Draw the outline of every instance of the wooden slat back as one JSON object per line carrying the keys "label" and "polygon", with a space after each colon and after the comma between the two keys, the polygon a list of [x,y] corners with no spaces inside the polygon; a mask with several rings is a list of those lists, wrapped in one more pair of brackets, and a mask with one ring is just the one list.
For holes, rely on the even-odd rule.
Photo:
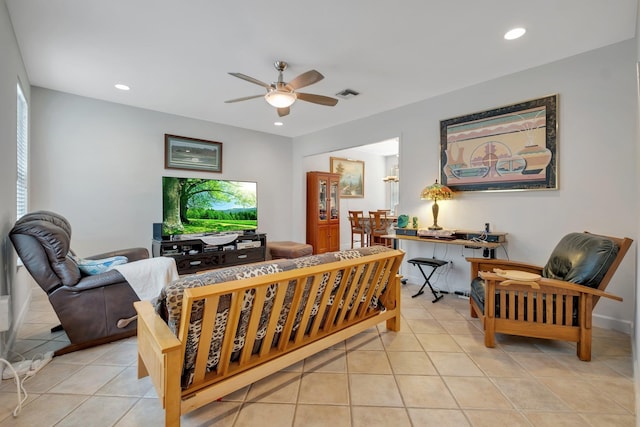
{"label": "wooden slat back", "polygon": [[[307,325],[311,316],[311,312],[313,308],[316,296],[320,287],[323,276],[322,274],[317,274],[313,276],[313,281],[310,287],[310,291],[307,295],[307,297],[303,302],[304,309],[302,317],[300,320],[300,325]],[[304,337],[304,333],[305,329],[301,327],[298,327],[296,333],[294,342],[297,344],[301,343]],[[296,316],[289,316],[293,318]],[[284,342],[285,340],[281,340]]]}
{"label": "wooden slat back", "polygon": [[496,314],[498,318],[541,324],[572,325],[573,320],[574,298],[579,296],[580,292],[551,287],[535,290],[528,286],[512,284],[507,287],[496,286],[500,303],[499,310]]}
{"label": "wooden slat back", "polygon": [[[218,372],[222,375],[227,374],[231,360],[231,355],[233,351],[239,320],[244,299],[244,292],[237,291],[232,293],[230,310],[226,326],[227,326],[222,345],[220,356],[220,361],[218,364]],[[208,352],[210,348],[199,347],[198,354],[202,351]],[[199,373],[196,370],[196,378],[202,377],[205,372]],[[201,366],[196,366],[196,369],[205,369]],[[210,309],[211,311],[211,308],[205,306],[205,310]]]}
{"label": "wooden slat back", "polygon": [[[205,306],[209,306],[211,309],[205,310],[202,325],[203,330],[209,329],[213,329],[215,321],[215,317],[219,301],[219,297],[206,298],[204,301]],[[198,374],[195,381],[202,381],[204,378],[204,373],[207,361],[206,354],[202,353],[198,353],[196,359],[196,371]],[[201,334],[199,341],[199,348],[210,348],[212,339],[212,335],[206,334]]]}
{"label": "wooden slat back", "polygon": [[[383,291],[385,287],[391,292],[398,284],[397,275],[404,252],[396,250],[360,258],[195,288],[185,289],[179,334],[182,342],[186,341],[189,323],[185,318],[189,318],[193,307],[204,304],[202,319],[202,333],[198,342],[193,382],[183,395],[213,383],[230,374],[243,371],[275,357],[292,349],[298,348],[376,314],[379,308],[370,306],[372,299],[377,298],[384,304]],[[224,321],[218,312],[221,298],[226,295],[230,302],[219,361],[213,370],[206,368],[216,322]],[[238,351],[233,349],[237,342],[238,327],[243,308],[247,309],[247,301],[251,301],[243,347]],[[267,327],[263,337],[256,336],[265,305],[267,292],[275,292],[266,321]],[[288,289],[294,293],[289,298],[285,297]],[[280,322],[281,330],[276,333],[276,327]],[[315,301],[319,303],[316,307],[317,313],[313,310]],[[334,282],[339,279],[336,291]]]}
{"label": "wooden slat back", "polygon": [[[247,333],[245,339],[245,344],[242,350],[240,358],[242,363],[246,363],[249,359],[251,355],[251,350],[253,347],[257,337],[257,332],[260,319],[260,311],[254,309],[251,314],[247,329]],[[262,307],[264,304],[267,291],[267,287],[260,287],[256,289],[254,303],[257,307]],[[205,330],[212,330],[210,329],[202,329]]]}

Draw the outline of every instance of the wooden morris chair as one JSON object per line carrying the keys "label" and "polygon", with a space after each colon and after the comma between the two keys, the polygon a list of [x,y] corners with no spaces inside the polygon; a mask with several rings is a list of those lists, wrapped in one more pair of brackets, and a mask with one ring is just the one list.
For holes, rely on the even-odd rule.
{"label": "wooden morris chair", "polygon": [[471,317],[480,317],[485,334],[485,346],[495,347],[495,333],[577,342],[577,355],[580,360],[587,361],[591,360],[592,311],[601,296],[622,302],[620,297],[603,292],[633,242],[630,238],[617,238],[586,233],[571,233],[561,239],[544,267],[500,259],[466,258],[471,264],[471,279],[470,305]]}

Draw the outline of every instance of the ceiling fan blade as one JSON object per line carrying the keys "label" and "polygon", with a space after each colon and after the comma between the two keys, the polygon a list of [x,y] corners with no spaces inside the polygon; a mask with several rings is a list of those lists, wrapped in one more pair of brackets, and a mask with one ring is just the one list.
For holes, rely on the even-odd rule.
{"label": "ceiling fan blade", "polygon": [[315,94],[303,93],[296,92],[297,99],[327,106],[334,106],[338,103],[337,99],[326,96],[319,95]]}
{"label": "ceiling fan blade", "polygon": [[292,90],[296,90],[310,85],[318,82],[324,78],[322,74],[315,70],[311,70],[301,74],[288,83],[287,83],[286,87]]}
{"label": "ceiling fan blade", "polygon": [[233,76],[244,80],[258,85],[264,87],[269,90],[271,87],[270,85],[254,78],[241,73],[233,73],[231,72],[227,74],[229,74]]}
{"label": "ceiling fan blade", "polygon": [[286,107],[282,108],[278,108],[277,110],[279,117],[283,117],[289,114],[290,112],[290,107]]}
{"label": "ceiling fan blade", "polygon": [[252,95],[254,96],[249,96],[223,101],[226,103],[231,103],[248,100],[251,99],[262,97],[264,97],[264,95]]}

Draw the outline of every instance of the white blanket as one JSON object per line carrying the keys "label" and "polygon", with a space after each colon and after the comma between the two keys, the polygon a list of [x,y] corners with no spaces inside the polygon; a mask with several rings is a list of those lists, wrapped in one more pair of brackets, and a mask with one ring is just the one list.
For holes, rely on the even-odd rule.
{"label": "white blanket", "polygon": [[164,286],[179,278],[174,258],[169,257],[154,257],[112,267],[118,270],[131,286],[141,300],[149,300],[155,302]]}

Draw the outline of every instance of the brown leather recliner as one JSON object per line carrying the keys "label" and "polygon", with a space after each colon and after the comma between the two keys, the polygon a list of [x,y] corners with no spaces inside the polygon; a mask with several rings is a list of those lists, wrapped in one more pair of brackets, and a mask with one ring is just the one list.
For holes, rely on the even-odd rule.
{"label": "brown leather recliner", "polygon": [[[71,227],[68,221],[59,214],[46,211],[37,211],[26,215],[19,219],[9,234],[11,240],[19,256],[32,277],[46,293],[71,344],[55,352],[58,355],[136,335],[136,322],[131,320],[136,313],[132,304],[139,299],[124,277],[116,270],[110,270],[100,274],[92,275],[83,275],[73,258],[67,256],[70,251]],[[150,257],[147,248],[132,248],[92,256],[85,259],[100,259],[120,255],[126,256],[129,262]]]}

